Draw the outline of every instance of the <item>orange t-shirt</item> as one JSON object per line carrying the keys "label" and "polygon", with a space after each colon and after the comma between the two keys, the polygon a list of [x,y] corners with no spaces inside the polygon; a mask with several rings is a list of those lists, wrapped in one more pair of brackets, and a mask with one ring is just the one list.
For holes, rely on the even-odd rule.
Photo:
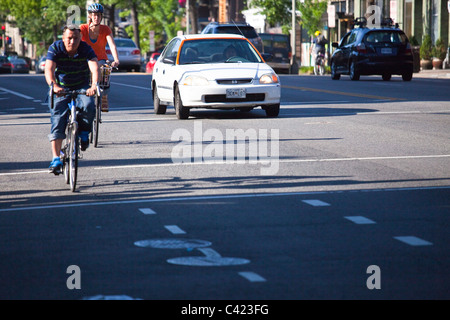
{"label": "orange t-shirt", "polygon": [[97,56],[98,60],[106,60],[108,59],[105,48],[107,44],[107,40],[106,37],[112,33],[111,29],[106,25],[100,25],[100,31],[96,41],[92,42],[89,36],[89,28],[88,24],[81,24],[80,27],[82,36],[82,40],[89,44],[93,49]]}

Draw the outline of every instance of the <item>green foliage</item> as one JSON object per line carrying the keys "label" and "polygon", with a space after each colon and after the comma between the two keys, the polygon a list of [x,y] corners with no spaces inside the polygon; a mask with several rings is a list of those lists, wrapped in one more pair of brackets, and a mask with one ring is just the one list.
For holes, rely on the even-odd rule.
{"label": "green foliage", "polygon": [[432,56],[441,60],[444,60],[446,55],[446,47],[442,39],[438,38],[440,39],[437,39],[435,45],[432,49]]}
{"label": "green foliage", "polygon": [[253,0],[250,4],[251,8],[259,8],[262,14],[266,16],[266,22],[273,26],[277,26],[279,23],[282,27],[283,33],[288,34],[291,28],[292,20],[292,0]]}
{"label": "green foliage", "polygon": [[415,36],[413,34],[409,39],[411,45],[414,46],[418,46],[419,44],[419,43]]}
{"label": "green foliage", "polygon": [[431,59],[432,51],[432,43],[431,36],[427,34],[423,38],[422,44],[420,48],[420,58],[423,60],[429,60]]}
{"label": "green foliage", "polygon": [[327,1],[323,0],[306,0],[303,2],[298,2],[298,9],[301,14],[301,23],[303,27],[308,31],[308,35],[312,36],[318,30],[322,30],[323,26],[321,21],[322,15],[326,12],[327,8]]}

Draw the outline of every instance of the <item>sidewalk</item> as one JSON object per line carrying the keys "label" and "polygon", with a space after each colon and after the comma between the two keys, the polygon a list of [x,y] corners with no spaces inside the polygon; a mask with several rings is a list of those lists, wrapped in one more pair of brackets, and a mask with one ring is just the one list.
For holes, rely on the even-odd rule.
{"label": "sidewalk", "polygon": [[424,78],[443,79],[450,79],[450,69],[438,69],[436,70],[421,70],[420,72],[416,73],[413,74],[413,79],[416,78]]}

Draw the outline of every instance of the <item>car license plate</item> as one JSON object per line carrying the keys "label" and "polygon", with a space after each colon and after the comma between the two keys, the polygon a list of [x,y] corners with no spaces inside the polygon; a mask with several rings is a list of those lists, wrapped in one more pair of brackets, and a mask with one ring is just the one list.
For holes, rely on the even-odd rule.
{"label": "car license plate", "polygon": [[392,54],[392,48],[381,48],[381,53],[384,54]]}
{"label": "car license plate", "polygon": [[246,90],[241,88],[242,89],[226,89],[226,98],[246,98]]}
{"label": "car license plate", "polygon": [[282,58],[283,54],[282,56],[282,53],[275,53],[275,57],[278,58]]}

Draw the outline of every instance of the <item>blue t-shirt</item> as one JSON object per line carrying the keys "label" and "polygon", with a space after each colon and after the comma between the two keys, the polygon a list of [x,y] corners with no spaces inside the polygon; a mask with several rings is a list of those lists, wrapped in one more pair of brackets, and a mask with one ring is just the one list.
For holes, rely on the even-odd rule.
{"label": "blue t-shirt", "polygon": [[54,61],[56,64],[55,75],[57,84],[65,88],[72,90],[80,89],[89,85],[90,79],[90,70],[88,65],[88,61],[96,58],[97,56],[91,47],[86,42],[81,41],[76,53],[73,57],[69,57],[62,40],[59,40],[50,45],[47,55],[47,59]]}

